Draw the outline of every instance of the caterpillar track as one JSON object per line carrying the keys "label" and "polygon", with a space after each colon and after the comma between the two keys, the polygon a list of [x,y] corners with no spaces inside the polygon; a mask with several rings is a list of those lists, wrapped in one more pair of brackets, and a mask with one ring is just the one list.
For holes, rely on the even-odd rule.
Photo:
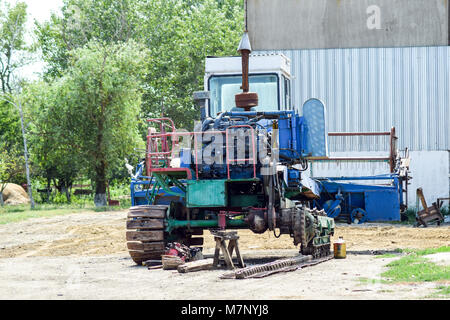
{"label": "caterpillar track", "polygon": [[169,234],[165,231],[165,222],[170,212],[170,206],[164,205],[142,205],[129,208],[126,226],[127,229],[126,236],[128,250],[131,257],[134,262],[139,265],[148,260],[160,260],[165,251],[168,241],[179,242],[188,246],[199,246],[203,245],[203,237],[193,237],[193,235],[203,235],[203,230],[192,230],[189,232],[184,231],[179,233]]}
{"label": "caterpillar track", "polygon": [[[317,216],[326,216],[325,210],[309,209],[301,206],[297,206],[296,211],[294,218],[294,232],[293,236],[295,245],[300,244],[300,253],[304,255],[312,255],[313,259],[317,259],[327,257],[331,255],[331,247],[330,243],[319,245],[313,245],[312,239],[308,240],[307,237],[306,229],[310,227],[309,224],[314,224],[314,230],[318,230],[317,229],[316,221],[311,221],[307,220],[306,215],[307,211],[315,220]],[[316,232],[316,236],[318,235]]]}
{"label": "caterpillar track", "polygon": [[126,226],[127,228],[126,237],[128,250],[131,257],[134,262],[140,265],[147,260],[155,260],[160,259],[165,250],[164,221],[167,211],[169,207],[161,205],[146,205],[144,206],[138,206],[130,208],[128,215]]}

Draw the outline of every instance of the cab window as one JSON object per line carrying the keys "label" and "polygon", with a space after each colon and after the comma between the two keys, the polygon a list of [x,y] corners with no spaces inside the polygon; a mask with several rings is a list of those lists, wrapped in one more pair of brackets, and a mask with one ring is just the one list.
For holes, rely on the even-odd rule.
{"label": "cab window", "polygon": [[[210,116],[214,116],[221,112],[230,111],[235,107],[235,95],[241,92],[242,79],[241,75],[231,76],[212,76],[209,80],[210,102],[209,112]],[[258,111],[276,111],[280,109],[279,107],[278,76],[275,74],[270,74],[266,75],[249,75],[250,91],[258,93],[259,104],[255,109]]]}

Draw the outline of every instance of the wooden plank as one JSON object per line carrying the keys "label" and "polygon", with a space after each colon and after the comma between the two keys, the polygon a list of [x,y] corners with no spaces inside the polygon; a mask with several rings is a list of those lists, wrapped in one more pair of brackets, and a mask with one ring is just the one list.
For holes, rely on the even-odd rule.
{"label": "wooden plank", "polygon": [[228,246],[228,251],[231,258],[232,258],[234,249],[236,244],[236,241],[238,240],[230,240]]}
{"label": "wooden plank", "polygon": [[148,243],[134,242],[127,242],[127,246],[129,250],[142,251],[163,251],[165,250],[165,246],[164,242],[152,242]]}
{"label": "wooden plank", "polygon": [[164,220],[162,219],[139,219],[137,220],[128,220],[127,223],[127,229],[164,229]]}
{"label": "wooden plank", "polygon": [[177,272],[184,273],[191,272],[203,270],[208,270],[212,268],[214,260],[212,259],[202,259],[204,260],[199,260],[191,262],[186,263],[178,266],[177,270],[179,271]]}
{"label": "wooden plank", "polygon": [[214,256],[213,263],[213,267],[216,268],[219,266],[220,250],[220,241],[222,241],[218,238],[215,238],[216,244]]}
{"label": "wooden plank", "polygon": [[127,231],[126,234],[126,240],[129,241],[163,241],[164,239],[164,231]]}
{"label": "wooden plank", "polygon": [[177,269],[178,266],[183,264],[185,263],[181,258],[177,256],[167,255],[162,255],[162,261],[163,269],[166,270],[172,270]]}
{"label": "wooden plank", "polygon": [[222,240],[220,245],[221,247],[223,256],[228,268],[231,269],[235,269],[234,265],[233,264],[232,260],[227,248],[224,240]]}
{"label": "wooden plank", "polygon": [[236,254],[238,262],[239,267],[243,268],[247,266],[245,264],[244,262],[240,252],[239,247],[237,240],[236,239],[235,248]]}

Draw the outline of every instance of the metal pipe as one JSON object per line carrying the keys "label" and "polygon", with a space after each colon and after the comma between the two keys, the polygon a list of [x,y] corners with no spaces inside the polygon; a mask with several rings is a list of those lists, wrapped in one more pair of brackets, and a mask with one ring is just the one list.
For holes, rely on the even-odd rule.
{"label": "metal pipe", "polygon": [[[219,227],[219,219],[215,220],[189,220],[191,221],[183,220],[170,220],[168,223],[168,229],[174,229],[189,226],[193,228],[214,228]],[[226,227],[237,228],[243,228],[248,227],[248,224],[242,219],[226,219]]]}
{"label": "metal pipe", "polygon": [[322,160],[341,161],[353,161],[351,160],[360,161],[389,161],[390,159],[391,158],[379,157],[334,157],[336,158],[317,159],[310,159],[308,160],[314,161],[314,160],[318,161]]}
{"label": "metal pipe", "polygon": [[241,51],[242,59],[242,89],[244,93],[248,93],[249,91],[249,59],[250,51],[248,50],[243,50]]}
{"label": "metal pipe", "polygon": [[331,132],[327,134],[330,136],[390,136],[391,134],[391,132]]}
{"label": "metal pipe", "polygon": [[225,111],[224,116],[237,117],[245,116],[246,117],[253,117],[257,116],[268,117],[275,117],[286,116],[286,117],[294,114],[294,111],[271,111],[263,112],[253,111],[249,111],[247,112],[226,112]]}

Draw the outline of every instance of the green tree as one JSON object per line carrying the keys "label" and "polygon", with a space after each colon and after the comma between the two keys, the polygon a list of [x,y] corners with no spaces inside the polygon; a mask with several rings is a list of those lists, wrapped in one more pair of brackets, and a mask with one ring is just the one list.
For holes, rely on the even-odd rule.
{"label": "green tree", "polygon": [[28,119],[30,119],[29,132],[29,139],[31,147],[31,154],[35,177],[36,176],[46,179],[48,190],[53,182],[58,191],[65,194],[69,203],[70,201],[70,191],[74,181],[82,170],[83,159],[80,155],[80,147],[73,143],[75,133],[67,130],[69,119],[64,114],[64,109],[67,102],[65,99],[65,93],[66,87],[63,79],[59,79],[51,83],[41,82],[26,85],[23,90],[23,99],[27,107],[26,114]]}
{"label": "green tree", "polygon": [[22,137],[20,127],[20,118],[18,112],[14,106],[9,103],[4,101],[0,99],[0,142],[4,143],[6,148],[11,149],[19,147],[22,147]]}
{"label": "green tree", "polygon": [[144,21],[141,25],[140,34],[151,51],[151,58],[147,80],[148,87],[144,100],[143,111],[148,116],[160,116],[162,112],[173,119],[178,127],[192,129],[194,119],[199,119],[199,111],[195,108],[192,98],[193,91],[203,90],[203,81],[206,56],[213,56],[236,55],[236,50],[243,32],[243,2],[238,0],[200,0],[194,1],[157,0],[145,2],[141,9]]}
{"label": "green tree", "polygon": [[[7,3],[3,5],[0,0],[0,94],[11,94],[14,88],[14,81],[17,76],[17,69],[27,64],[29,60],[26,54],[29,49],[24,42],[26,17],[26,4],[22,2],[18,2],[13,6]],[[23,147],[18,110],[11,104],[0,99],[0,142],[9,150],[15,149]]]}
{"label": "green tree", "polygon": [[71,133],[70,146],[74,146],[79,152],[91,178],[95,184],[95,202],[97,206],[106,205],[106,196],[107,178],[111,168],[132,152],[134,147],[141,147],[137,128],[141,103],[141,86],[145,71],[145,62],[148,52],[140,45],[133,41],[122,44],[108,45],[91,42],[84,48],[75,50],[72,55],[68,71],[58,92],[64,101],[62,105],[61,116],[65,120],[64,133]]}
{"label": "green tree", "polygon": [[243,0],[237,0],[75,0],[65,0],[61,16],[53,15],[50,21],[38,25],[37,33],[44,59],[49,65],[46,75],[47,79],[62,76],[68,67],[69,51],[82,47],[92,40],[97,40],[103,43],[120,43],[132,39],[144,43],[150,51],[150,57],[145,63],[148,67],[142,110],[146,117],[160,116],[162,112],[176,121],[177,126],[190,129],[199,112],[195,108],[192,99],[192,92],[203,89],[204,64],[206,55],[237,55],[236,51],[243,29]]}
{"label": "green tree", "polygon": [[138,3],[142,0],[64,0],[60,14],[53,14],[48,22],[40,23],[36,23],[36,32],[38,39],[38,44],[42,52],[42,56],[48,64],[48,68],[46,74],[46,79],[63,76],[66,70],[69,66],[70,54],[71,51],[83,47],[91,41],[99,41],[105,44],[111,43],[126,42],[133,38],[137,39],[135,30],[138,23]]}
{"label": "green tree", "polygon": [[11,93],[13,89],[13,77],[17,69],[29,63],[29,57],[25,54],[30,50],[26,45],[24,38],[26,32],[25,27],[27,16],[27,5],[22,2],[18,2],[14,7],[6,3],[5,8],[7,9],[0,11],[0,75],[1,89],[3,93]]}

